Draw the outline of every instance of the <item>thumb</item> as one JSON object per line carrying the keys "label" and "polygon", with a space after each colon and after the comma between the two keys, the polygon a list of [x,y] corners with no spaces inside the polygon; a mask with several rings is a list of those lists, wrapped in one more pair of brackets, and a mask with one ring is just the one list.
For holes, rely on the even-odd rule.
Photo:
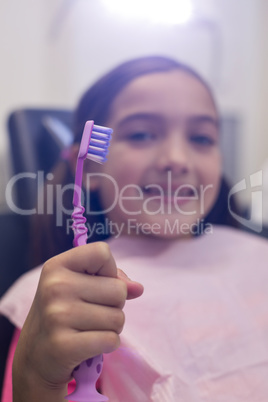
{"label": "thumb", "polygon": [[133,299],[138,297],[141,296],[144,290],[143,285],[138,282],[132,281],[121,269],[117,269],[117,274],[118,278],[125,282],[125,283],[127,286],[127,299]]}

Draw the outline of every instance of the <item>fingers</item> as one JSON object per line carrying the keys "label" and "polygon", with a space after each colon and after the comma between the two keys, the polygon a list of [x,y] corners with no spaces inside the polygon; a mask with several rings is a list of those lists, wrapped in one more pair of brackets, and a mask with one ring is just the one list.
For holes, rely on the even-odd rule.
{"label": "fingers", "polygon": [[63,266],[70,270],[75,272],[86,273],[93,275],[97,275],[117,278],[117,271],[115,262],[113,257],[107,244],[103,242],[97,242],[74,248],[70,250],[55,257],[54,257],[45,264],[46,269],[52,268],[56,265],[59,266]]}
{"label": "fingers", "polygon": [[[84,350],[82,351],[83,355],[88,354],[89,358],[104,353],[109,353],[117,349],[120,345],[120,338],[118,334],[113,331],[104,331],[100,332],[89,332],[91,333],[85,332],[79,334],[79,338],[80,346],[84,341]],[[77,350],[77,357],[79,352]],[[82,357],[82,361],[85,359]]]}
{"label": "fingers", "polygon": [[126,284],[127,288],[127,297],[126,297],[128,300],[136,298],[142,295],[144,290],[143,285],[138,282],[133,281],[120,269],[117,270],[118,278],[119,278]]}
{"label": "fingers", "polygon": [[51,349],[54,355],[54,360],[59,361],[67,366],[71,363],[70,372],[79,364],[83,361],[87,359],[103,353],[109,353],[117,349],[120,345],[120,337],[115,331],[102,331],[80,332],[74,332],[70,335],[66,336],[66,333],[59,331],[51,336],[50,343]]}
{"label": "fingers", "polygon": [[[140,283],[130,280],[122,270],[116,268],[115,262],[108,246],[106,243],[98,242],[70,250],[49,260],[45,265],[41,276],[47,279],[43,281],[46,288],[46,296],[52,298],[68,296],[68,298],[80,298],[85,301],[104,305],[119,306],[122,308],[126,299],[131,299],[139,297],[143,292],[143,287]],[[87,273],[92,275],[77,275],[77,273],[83,274]]]}
{"label": "fingers", "polygon": [[117,278],[106,277],[83,274],[79,274],[69,270],[64,267],[46,270],[44,267],[41,277],[38,293],[43,306],[54,304],[58,302],[64,301],[66,305],[70,305],[78,300],[83,302],[109,306],[123,308],[127,295],[127,286],[125,282]]}
{"label": "fingers", "polygon": [[119,308],[94,304],[90,304],[79,302],[75,302],[66,310],[65,304],[55,304],[50,306],[46,313],[46,325],[48,330],[53,327],[58,328],[69,328],[75,331],[113,331],[118,334],[120,334],[123,328],[125,317],[123,311]]}

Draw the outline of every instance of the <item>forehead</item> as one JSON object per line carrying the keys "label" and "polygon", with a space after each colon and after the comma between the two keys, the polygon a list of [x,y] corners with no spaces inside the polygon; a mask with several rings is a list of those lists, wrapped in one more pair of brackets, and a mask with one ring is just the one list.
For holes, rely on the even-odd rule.
{"label": "forehead", "polygon": [[148,113],[153,113],[164,114],[172,116],[199,114],[209,114],[217,117],[217,110],[213,99],[210,93],[203,83],[193,76],[186,72],[178,70],[174,70],[169,72],[153,73],[144,75],[133,80],[118,94],[113,103],[111,109],[111,118],[116,117],[122,120],[127,114]]}

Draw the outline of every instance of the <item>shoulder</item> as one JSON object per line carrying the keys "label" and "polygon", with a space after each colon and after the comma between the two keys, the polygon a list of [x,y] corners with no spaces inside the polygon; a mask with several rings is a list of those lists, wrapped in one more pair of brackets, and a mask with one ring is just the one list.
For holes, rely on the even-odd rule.
{"label": "shoulder", "polygon": [[213,233],[207,237],[203,244],[206,245],[206,249],[209,250],[209,254],[214,256],[215,259],[217,259],[219,264],[227,264],[234,267],[240,267],[244,272],[248,270],[260,273],[262,271],[267,277],[268,273],[267,265],[268,255],[268,240],[265,238],[242,230],[221,226],[215,226],[213,229]]}
{"label": "shoulder", "polygon": [[214,241],[221,241],[225,243],[229,247],[239,246],[239,248],[243,248],[248,247],[253,248],[257,247],[267,251],[268,253],[268,240],[265,238],[260,236],[256,233],[246,231],[239,229],[229,227],[225,226],[219,226],[215,225],[217,226],[213,226],[212,241],[214,236]]}

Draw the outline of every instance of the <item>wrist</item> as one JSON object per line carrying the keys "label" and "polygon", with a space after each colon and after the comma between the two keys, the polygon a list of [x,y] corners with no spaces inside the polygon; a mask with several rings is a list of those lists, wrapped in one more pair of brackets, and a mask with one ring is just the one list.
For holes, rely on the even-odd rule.
{"label": "wrist", "polygon": [[13,402],[25,402],[27,399],[27,402],[67,402],[64,398],[67,394],[67,384],[50,384],[45,381],[35,372],[25,364],[21,365],[20,362],[19,355],[14,358],[12,373],[13,391]]}

